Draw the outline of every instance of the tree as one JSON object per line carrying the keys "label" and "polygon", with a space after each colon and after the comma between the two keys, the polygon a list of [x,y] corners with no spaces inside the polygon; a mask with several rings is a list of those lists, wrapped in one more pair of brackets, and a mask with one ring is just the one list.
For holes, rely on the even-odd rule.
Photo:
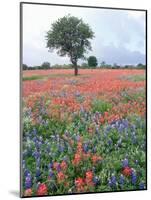
{"label": "tree", "polygon": [[82,19],[77,19],[79,18],[72,16],[68,15],[61,18],[57,20],[57,21],[53,23],[51,28],[47,33],[46,37],[47,41],[47,49],[48,47],[50,52],[51,51],[55,49],[57,50],[58,55],[63,56],[68,56],[75,70],[75,75],[78,75],[78,64],[77,66],[78,59],[80,59],[84,58],[84,54],[88,51],[86,50],[91,50],[91,45],[89,39],[91,39],[95,36],[88,24],[85,24]]}
{"label": "tree", "polygon": [[25,64],[22,65],[23,69],[24,70],[28,70],[28,66]]}
{"label": "tree", "polygon": [[141,69],[145,69],[147,67],[141,63],[140,62],[137,66],[137,68]]}
{"label": "tree", "polygon": [[101,65],[102,68],[106,67],[106,65],[105,61],[103,61],[102,60]]}
{"label": "tree", "polygon": [[88,64],[84,62],[84,63],[81,64],[81,68],[88,68]]}
{"label": "tree", "polygon": [[94,56],[90,56],[88,59],[88,66],[91,67],[96,67],[98,65],[97,58]]}
{"label": "tree", "polygon": [[42,62],[41,68],[44,69],[50,69],[50,63],[48,62],[44,62],[43,64]]}

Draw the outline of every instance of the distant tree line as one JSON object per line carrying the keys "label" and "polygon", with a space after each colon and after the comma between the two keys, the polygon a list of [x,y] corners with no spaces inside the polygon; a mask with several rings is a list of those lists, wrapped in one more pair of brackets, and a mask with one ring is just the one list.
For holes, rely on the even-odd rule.
{"label": "distant tree line", "polygon": [[[108,64],[104,61],[101,62],[99,66],[96,56],[91,56],[86,59],[87,62],[84,62],[80,65],[78,65],[78,68],[85,69],[89,69],[89,68],[93,69],[97,68],[98,69],[104,68],[105,69],[146,69],[146,65],[140,63],[136,65],[123,65],[121,66],[115,63],[111,65],[112,64]],[[41,70],[46,69],[44,70],[51,69],[69,69],[74,68],[73,64],[64,64],[62,65],[58,64],[52,65],[48,62],[44,62],[39,66],[28,66],[27,64],[23,64],[23,70]]]}
{"label": "distant tree line", "polygon": [[23,64],[22,66],[23,70],[31,70],[44,69],[51,69],[51,66],[49,62],[44,62],[44,64],[43,62],[41,66],[28,66],[27,64]]}

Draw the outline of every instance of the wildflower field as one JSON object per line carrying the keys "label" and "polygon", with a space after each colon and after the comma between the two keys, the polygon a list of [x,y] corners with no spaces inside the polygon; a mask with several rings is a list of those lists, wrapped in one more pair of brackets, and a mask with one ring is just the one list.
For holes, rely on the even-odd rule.
{"label": "wildflower field", "polygon": [[74,76],[72,69],[53,69],[49,70],[31,70],[23,71],[22,94],[22,126],[23,130],[22,143],[22,178],[23,196],[35,196],[77,193],[116,191],[131,190],[141,190],[146,188],[146,88],[145,71],[134,69],[79,69],[79,76]]}

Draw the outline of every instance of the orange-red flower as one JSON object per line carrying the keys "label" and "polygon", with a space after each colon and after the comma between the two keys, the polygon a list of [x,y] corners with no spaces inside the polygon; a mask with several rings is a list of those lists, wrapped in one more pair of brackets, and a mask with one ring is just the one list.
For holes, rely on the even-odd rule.
{"label": "orange-red flower", "polygon": [[32,189],[30,188],[28,189],[26,189],[24,193],[24,196],[32,196]]}
{"label": "orange-red flower", "polygon": [[81,178],[77,178],[75,181],[76,189],[77,187],[77,192],[83,192],[84,190],[84,186],[85,182],[84,184],[84,179]]}
{"label": "orange-red flower", "polygon": [[131,168],[127,166],[128,167],[126,167],[122,170],[122,174],[126,176],[130,176],[132,173],[132,168]]}
{"label": "orange-red flower", "polygon": [[102,158],[101,156],[94,155],[93,154],[92,159],[93,164],[95,164],[99,161],[103,159]]}
{"label": "orange-red flower", "polygon": [[77,166],[81,161],[81,159],[82,159],[80,154],[76,153],[74,157],[74,160],[72,161],[73,165]]}
{"label": "orange-red flower", "polygon": [[37,191],[37,195],[40,196],[47,195],[48,194],[48,190],[46,184],[42,183],[43,184],[40,184]]}
{"label": "orange-red flower", "polygon": [[87,171],[86,174],[86,179],[92,180],[93,178],[93,172],[91,171]]}
{"label": "orange-red flower", "polygon": [[55,162],[53,163],[53,167],[56,171],[59,165],[59,163],[58,162]]}
{"label": "orange-red flower", "polygon": [[67,168],[67,163],[64,161],[62,161],[60,165],[61,169],[65,171]]}
{"label": "orange-red flower", "polygon": [[66,177],[64,173],[60,171],[57,175],[57,179],[58,183],[62,183],[65,179]]}

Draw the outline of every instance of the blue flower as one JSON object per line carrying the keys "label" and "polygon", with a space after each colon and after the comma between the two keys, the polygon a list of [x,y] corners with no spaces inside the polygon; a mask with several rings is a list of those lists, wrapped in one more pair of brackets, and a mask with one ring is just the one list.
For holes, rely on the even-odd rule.
{"label": "blue flower", "polygon": [[52,162],[48,164],[48,168],[53,168],[53,162]]}
{"label": "blue flower", "polygon": [[25,177],[30,175],[30,171],[27,169],[25,169],[24,172]]}
{"label": "blue flower", "polygon": [[119,182],[121,187],[123,187],[124,183],[125,180],[123,175],[121,173]]}
{"label": "blue flower", "polygon": [[122,165],[124,168],[128,166],[129,164],[129,162],[127,158],[126,158],[122,161]]}
{"label": "blue flower", "polygon": [[32,184],[31,176],[27,176],[25,179],[25,188],[27,189],[31,188]]}
{"label": "blue flower", "polygon": [[58,147],[58,151],[60,152],[64,152],[64,146],[60,145]]}
{"label": "blue flower", "polygon": [[59,163],[57,167],[57,172],[60,172],[61,171],[61,167]]}
{"label": "blue flower", "polygon": [[88,144],[85,143],[83,146],[83,149],[85,153],[87,153],[89,149]]}
{"label": "blue flower", "polygon": [[36,166],[39,167],[40,167],[40,166],[41,161],[39,157],[36,161]]}
{"label": "blue flower", "polygon": [[111,146],[113,143],[112,139],[109,139],[108,141],[108,145]]}
{"label": "blue flower", "polygon": [[139,185],[139,189],[141,190],[145,189],[145,186],[143,182],[142,181]]}
{"label": "blue flower", "polygon": [[36,177],[39,177],[41,173],[39,168],[37,168],[36,171]]}
{"label": "blue flower", "polygon": [[116,187],[117,182],[116,179],[115,175],[113,174],[109,180],[109,181],[108,183],[110,187]]}
{"label": "blue flower", "polygon": [[100,180],[99,177],[95,176],[94,178],[93,176],[93,181],[95,185],[99,185],[100,184]]}
{"label": "blue flower", "polygon": [[135,185],[137,181],[137,176],[135,171],[132,171],[131,178],[132,184]]}
{"label": "blue flower", "polygon": [[49,170],[49,176],[52,177],[54,176],[54,172],[51,170]]}
{"label": "blue flower", "polygon": [[32,132],[34,134],[32,135],[37,135],[37,131],[35,127]]}
{"label": "blue flower", "polygon": [[40,153],[38,151],[34,151],[36,152],[33,152],[33,155],[35,158],[36,159],[40,158]]}

